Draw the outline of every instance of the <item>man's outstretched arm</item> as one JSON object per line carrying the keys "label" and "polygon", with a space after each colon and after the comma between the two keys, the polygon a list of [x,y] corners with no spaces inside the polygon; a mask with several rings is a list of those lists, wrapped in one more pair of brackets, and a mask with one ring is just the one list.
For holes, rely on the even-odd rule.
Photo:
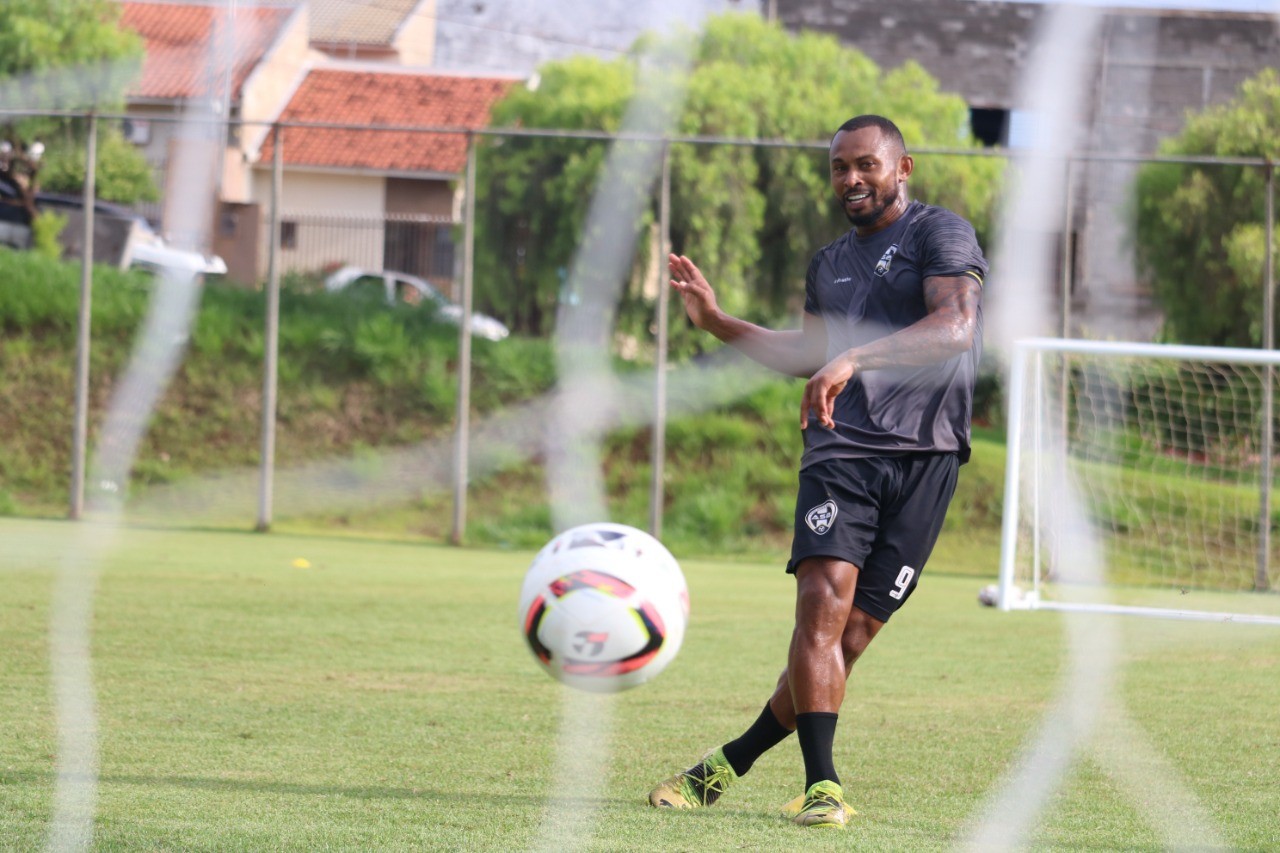
{"label": "man's outstretched arm", "polygon": [[756,362],[785,374],[805,378],[809,377],[825,363],[826,336],[825,327],[819,317],[805,313],[803,329],[778,331],[767,329],[729,315],[720,310],[713,289],[693,262],[684,256],[669,255],[671,286],[680,293],[687,313],[694,325],[737,349]]}

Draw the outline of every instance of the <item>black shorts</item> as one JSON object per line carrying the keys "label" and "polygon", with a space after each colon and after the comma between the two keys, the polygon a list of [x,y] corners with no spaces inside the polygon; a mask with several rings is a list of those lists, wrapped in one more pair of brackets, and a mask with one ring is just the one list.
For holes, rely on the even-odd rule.
{"label": "black shorts", "polygon": [[948,452],[884,457],[836,459],[816,463],[800,471],[792,554],[786,570],[792,574],[803,559],[815,556],[832,557],[850,562],[859,569],[853,605],[884,622],[910,597],[939,534],[957,482],[958,457]]}

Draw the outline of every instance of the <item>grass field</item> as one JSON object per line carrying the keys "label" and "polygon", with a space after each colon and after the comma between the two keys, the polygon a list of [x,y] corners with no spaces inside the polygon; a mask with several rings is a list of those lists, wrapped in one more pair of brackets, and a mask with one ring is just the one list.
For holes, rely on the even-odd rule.
{"label": "grass field", "polygon": [[[644,806],[647,788],[754,720],[779,668],[791,621],[791,582],[776,565],[684,560],[694,612],[681,655],[654,683],[582,707],[609,717],[607,782],[587,796],[559,800],[553,768],[566,701],[579,701],[537,670],[516,630],[516,596],[530,553],[449,549],[417,543],[328,537],[132,529],[105,556],[98,584],[93,644],[101,749],[95,847],[104,850],[532,849],[636,850],[945,849],[957,844],[1049,710],[1068,662],[1063,616],[999,612],[977,606],[976,591],[996,573],[991,551],[945,538],[915,597],[859,663],[843,710],[835,755],[858,817],[844,834],[803,831],[773,816],[800,789],[803,768],[794,740],[771,752],[714,810],[667,814]],[[1280,849],[1280,630],[1254,626],[1125,620],[1116,698],[1161,754],[1168,774],[1194,795],[1229,848]],[[51,816],[55,741],[47,642],[53,576],[75,528],[65,522],[0,521],[0,849],[28,850],[43,845]],[[1098,751],[1085,749],[1038,821],[1032,845],[1052,849],[1158,849],[1178,828],[1149,826],[1148,797]],[[544,828],[570,813],[577,836],[551,837]]]}

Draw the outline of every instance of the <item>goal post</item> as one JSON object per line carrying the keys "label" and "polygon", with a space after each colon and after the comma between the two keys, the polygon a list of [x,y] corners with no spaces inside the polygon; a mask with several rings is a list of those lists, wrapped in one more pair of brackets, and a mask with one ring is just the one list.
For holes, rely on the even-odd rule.
{"label": "goal post", "polygon": [[1278,351],[1055,339],[1023,339],[1013,345],[1007,389],[1007,461],[998,601],[1000,609],[1045,609],[1127,613],[1189,619],[1280,624],[1280,597],[1272,589],[1280,563],[1271,535],[1280,522],[1272,492]]}

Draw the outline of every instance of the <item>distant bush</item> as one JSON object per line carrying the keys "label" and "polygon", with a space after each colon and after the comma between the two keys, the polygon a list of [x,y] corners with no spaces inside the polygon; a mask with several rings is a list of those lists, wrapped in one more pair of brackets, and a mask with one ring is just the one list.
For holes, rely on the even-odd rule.
{"label": "distant bush", "polygon": [[[78,314],[81,269],[79,263],[67,263],[33,252],[17,252],[0,248],[0,329],[9,332],[30,332],[45,329],[74,330]],[[123,331],[132,332],[144,315],[151,276],[137,271],[123,271],[107,266],[97,266],[94,271],[93,322],[95,333],[108,335]]]}
{"label": "distant bush", "polygon": [[[458,330],[429,311],[308,289],[282,291],[279,334],[279,452],[282,463],[351,451],[356,446],[377,446],[423,440],[451,427],[457,400]],[[0,484],[14,506],[53,506],[65,496],[74,372],[71,368],[79,306],[80,264],[55,261],[32,252],[0,251],[0,368],[6,375],[6,396],[0,398],[0,457],[7,459]],[[203,288],[186,355],[154,414],[133,472],[139,483],[166,481],[196,472],[230,468],[255,463],[260,448],[260,407],[265,339],[265,294],[212,282]],[[91,431],[99,421],[115,379],[123,369],[157,283],[149,274],[101,266],[94,268],[91,339]],[[549,342],[514,338],[499,342],[473,341],[473,408],[481,413],[546,391],[554,381],[554,358]]]}
{"label": "distant bush", "polygon": [[68,221],[67,216],[53,211],[45,211],[38,214],[32,221],[32,249],[41,256],[53,260],[60,260],[62,253],[62,246],[59,239]]}

